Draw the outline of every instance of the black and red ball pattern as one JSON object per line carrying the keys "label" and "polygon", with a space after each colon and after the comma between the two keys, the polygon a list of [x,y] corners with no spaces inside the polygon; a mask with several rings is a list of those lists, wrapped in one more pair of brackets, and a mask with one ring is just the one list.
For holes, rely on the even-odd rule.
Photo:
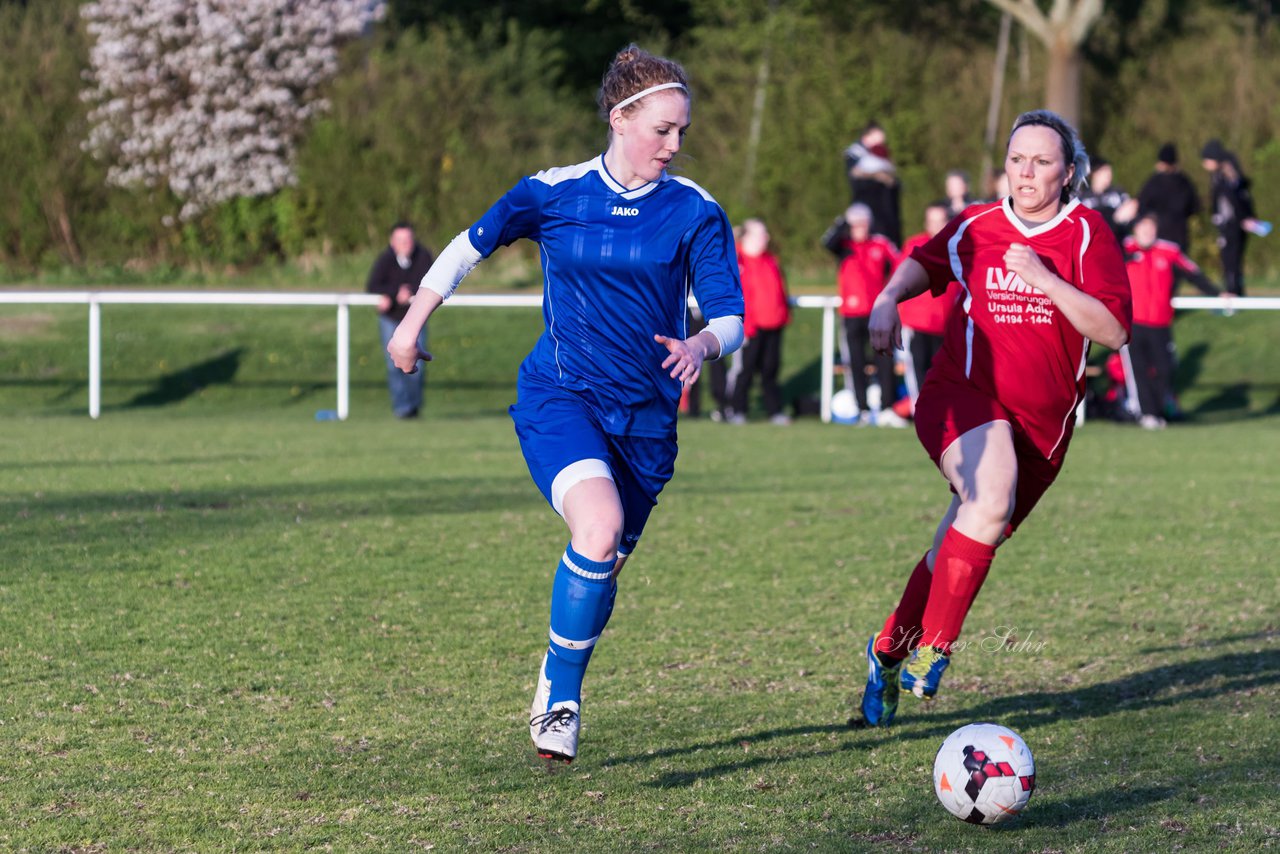
{"label": "black and red ball pattern", "polygon": [[[1009,762],[992,762],[984,751],[976,749],[972,746],[966,746],[963,751],[964,755],[964,768],[971,775],[964,789],[972,801],[976,800],[983,785],[987,780],[996,777],[1013,777],[1017,775]],[[1034,791],[1034,775],[1020,777],[1021,784],[1024,791]]]}

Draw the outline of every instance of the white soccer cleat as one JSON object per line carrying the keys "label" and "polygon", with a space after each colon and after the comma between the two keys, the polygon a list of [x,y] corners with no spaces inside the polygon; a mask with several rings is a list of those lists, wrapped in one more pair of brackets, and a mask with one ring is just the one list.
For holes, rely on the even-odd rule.
{"label": "white soccer cleat", "polygon": [[567,763],[572,761],[576,755],[580,727],[579,704],[572,701],[562,701],[554,705],[551,710],[541,715],[531,717],[530,726],[537,754],[543,758]]}
{"label": "white soccer cleat", "polygon": [[538,683],[530,710],[530,734],[538,754],[541,758],[570,762],[575,758],[580,727],[579,705],[571,701],[558,702],[553,708],[548,708],[551,684],[545,673],[546,654],[540,667]]}

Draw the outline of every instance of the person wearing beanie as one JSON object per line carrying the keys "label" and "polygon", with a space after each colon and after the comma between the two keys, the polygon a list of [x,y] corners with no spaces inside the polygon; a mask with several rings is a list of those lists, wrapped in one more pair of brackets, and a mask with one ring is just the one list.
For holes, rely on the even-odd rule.
{"label": "person wearing beanie", "polygon": [[1159,148],[1154,172],[1143,185],[1138,194],[1138,207],[1145,212],[1153,213],[1156,217],[1158,228],[1158,239],[1170,241],[1178,245],[1185,253],[1189,247],[1187,220],[1200,211],[1200,202],[1195,187],[1185,173],[1180,170],[1177,146],[1172,142],[1165,142]]}
{"label": "person wearing beanie", "polygon": [[1203,167],[1210,175],[1211,218],[1219,233],[1217,241],[1223,270],[1223,286],[1226,291],[1237,296],[1244,296],[1243,259],[1249,231],[1257,227],[1250,190],[1250,181],[1243,173],[1234,154],[1226,149],[1219,139],[1210,139],[1203,147],[1201,153]]}

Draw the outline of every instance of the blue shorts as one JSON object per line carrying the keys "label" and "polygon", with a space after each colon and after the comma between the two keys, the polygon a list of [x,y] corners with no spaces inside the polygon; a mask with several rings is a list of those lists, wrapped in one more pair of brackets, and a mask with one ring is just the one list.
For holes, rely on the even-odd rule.
{"label": "blue shorts", "polygon": [[569,489],[581,481],[595,477],[607,477],[613,480],[621,500],[624,518],[619,554],[628,555],[633,551],[661,491],[673,475],[677,446],[676,439],[613,435],[604,431],[583,401],[570,392],[532,383],[520,383],[517,403],[510,408],[521,450],[535,484],[557,513],[563,515],[562,501]]}

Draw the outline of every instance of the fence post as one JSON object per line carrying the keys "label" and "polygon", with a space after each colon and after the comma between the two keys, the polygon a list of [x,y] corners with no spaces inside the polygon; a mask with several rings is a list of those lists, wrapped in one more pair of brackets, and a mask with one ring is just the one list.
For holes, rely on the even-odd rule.
{"label": "fence post", "polygon": [[820,418],[823,423],[830,423],[832,419],[831,402],[834,391],[833,366],[835,355],[834,339],[835,335],[835,309],[832,304],[823,305],[822,328],[820,399]]}
{"label": "fence post", "polygon": [[89,414],[92,419],[99,419],[101,404],[100,398],[101,376],[101,308],[96,296],[91,294],[89,298]]}
{"label": "fence post", "polygon": [[339,420],[346,421],[349,411],[349,305],[345,298],[339,298],[337,308],[337,416]]}

